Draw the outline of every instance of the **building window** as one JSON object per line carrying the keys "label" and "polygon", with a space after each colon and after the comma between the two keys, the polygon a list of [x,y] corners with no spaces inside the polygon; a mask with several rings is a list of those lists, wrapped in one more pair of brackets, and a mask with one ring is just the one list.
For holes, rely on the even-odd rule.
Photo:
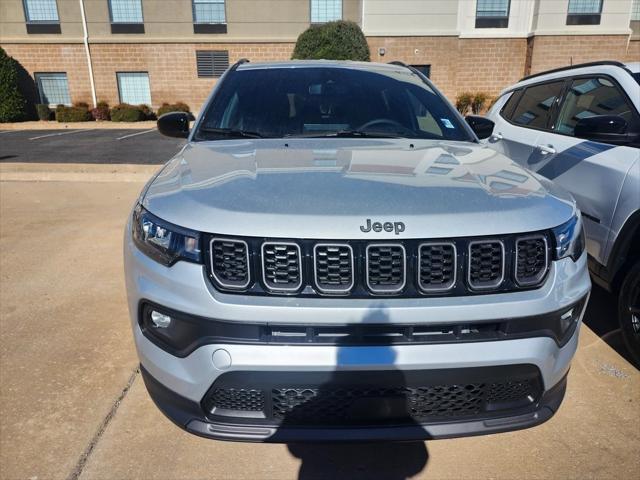
{"label": "building window", "polygon": [[192,8],[194,27],[194,33],[227,33],[225,6],[225,0],[192,0]]}
{"label": "building window", "polygon": [[209,77],[220,77],[229,68],[229,55],[227,50],[219,51],[200,51],[196,51],[196,59],[197,73],[198,77],[206,78]]}
{"label": "building window", "polygon": [[40,103],[54,106],[62,104],[65,105],[70,105],[71,101],[69,93],[67,77],[66,73],[36,73],[34,75],[38,90]]}
{"label": "building window", "polygon": [[602,8],[602,0],[569,0],[567,19],[566,24],[569,25],[596,25],[600,24]]}
{"label": "building window", "polygon": [[342,0],[311,0],[311,23],[323,23],[340,20],[342,19]]}
{"label": "building window", "polygon": [[144,33],[144,24],[142,6],[142,0],[109,0],[109,6],[111,25],[111,33]]}
{"label": "building window", "polygon": [[45,34],[52,33],[61,33],[57,5],[56,0],[23,0],[26,23],[27,33],[41,33]]}
{"label": "building window", "polygon": [[631,19],[630,26],[632,30],[632,35],[636,36],[640,36],[640,0],[634,0],[632,6]]}
{"label": "building window", "polygon": [[510,0],[477,0],[476,11],[476,19],[475,28],[507,28],[509,20]]}
{"label": "building window", "polygon": [[430,73],[431,65],[411,65],[411,66],[419,71],[428,78],[430,78]]}
{"label": "building window", "polygon": [[151,99],[149,77],[147,72],[119,72],[117,75],[117,79],[120,102],[135,105],[151,105]]}

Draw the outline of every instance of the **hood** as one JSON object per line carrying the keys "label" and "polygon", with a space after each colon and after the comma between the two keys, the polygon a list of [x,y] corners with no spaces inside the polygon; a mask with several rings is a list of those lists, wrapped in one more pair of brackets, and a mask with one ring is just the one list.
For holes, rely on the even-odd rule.
{"label": "hood", "polygon": [[[189,143],[170,161],[150,184],[143,199],[143,206],[157,216],[177,225],[205,232],[230,235],[289,238],[343,239],[436,238],[530,232],[554,227],[570,219],[576,209],[570,195],[486,146],[469,143],[396,139],[260,139]],[[370,224],[378,222],[404,223],[404,231],[365,231],[368,219]]]}

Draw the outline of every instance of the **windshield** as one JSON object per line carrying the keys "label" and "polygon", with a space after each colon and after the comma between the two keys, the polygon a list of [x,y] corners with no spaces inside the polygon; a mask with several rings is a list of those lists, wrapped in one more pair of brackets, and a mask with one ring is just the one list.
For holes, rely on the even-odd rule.
{"label": "windshield", "polygon": [[309,67],[263,68],[232,71],[227,75],[212,99],[194,136],[195,141],[240,137],[257,138],[362,136],[438,139],[472,141],[472,137],[458,119],[452,108],[417,75],[409,70],[401,71],[388,69],[366,70],[349,68]]}

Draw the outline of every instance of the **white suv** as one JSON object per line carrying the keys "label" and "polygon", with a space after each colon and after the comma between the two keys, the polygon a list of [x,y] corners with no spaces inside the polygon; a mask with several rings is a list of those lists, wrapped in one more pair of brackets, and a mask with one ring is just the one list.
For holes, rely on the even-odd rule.
{"label": "white suv", "polygon": [[488,142],[490,146],[528,168],[553,181],[573,194],[582,213],[586,230],[589,265],[594,282],[619,295],[619,318],[624,339],[636,363],[640,365],[640,88],[640,63],[624,64],[616,62],[604,61],[558,69],[530,76],[505,90],[487,114],[496,125]]}

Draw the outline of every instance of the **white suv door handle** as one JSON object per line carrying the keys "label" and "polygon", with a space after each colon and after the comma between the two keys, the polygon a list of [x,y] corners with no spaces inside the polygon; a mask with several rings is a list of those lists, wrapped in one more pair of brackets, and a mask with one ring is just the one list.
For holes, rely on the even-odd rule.
{"label": "white suv door handle", "polygon": [[492,134],[490,138],[490,139],[492,142],[496,142],[502,140],[503,138],[503,136],[501,132],[497,132],[499,133]]}
{"label": "white suv door handle", "polygon": [[555,148],[551,145],[538,145],[537,148],[541,153],[545,155],[550,154],[555,154],[556,152]]}

